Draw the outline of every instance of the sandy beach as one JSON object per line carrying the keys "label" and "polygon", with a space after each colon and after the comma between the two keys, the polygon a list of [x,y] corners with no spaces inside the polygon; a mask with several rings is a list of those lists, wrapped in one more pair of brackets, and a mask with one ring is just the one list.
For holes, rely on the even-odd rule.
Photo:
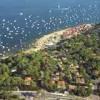
{"label": "sandy beach", "polygon": [[45,35],[39,39],[34,43],[34,47],[30,49],[25,51],[25,53],[30,53],[32,51],[37,51],[43,49],[47,43],[48,44],[52,42],[53,43],[54,43],[58,42],[63,34],[63,33],[66,29],[63,30],[54,32],[47,35]]}
{"label": "sandy beach", "polygon": [[92,28],[92,25],[90,24],[81,24],[83,25],[79,25],[74,27],[68,28],[58,31],[56,31],[52,33],[45,35],[39,39],[34,43],[33,43],[34,45],[35,46],[23,52],[26,53],[31,53],[31,52],[40,50],[44,49],[47,45],[52,45],[50,46],[54,45],[62,39],[66,38],[70,38],[74,36],[76,36],[82,32],[83,32]]}

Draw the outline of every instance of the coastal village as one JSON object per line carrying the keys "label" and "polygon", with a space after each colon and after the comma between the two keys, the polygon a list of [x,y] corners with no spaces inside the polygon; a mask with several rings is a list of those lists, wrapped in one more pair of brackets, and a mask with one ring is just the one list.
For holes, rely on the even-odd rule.
{"label": "coastal village", "polygon": [[100,100],[100,0],[1,0],[0,3],[0,100]]}
{"label": "coastal village", "polygon": [[[85,42],[85,36],[86,37],[84,33],[93,28],[94,26],[90,24],[84,24],[78,26],[66,29],[46,35],[35,42],[35,47],[32,48],[26,51],[20,52],[14,56],[11,56],[1,60],[1,64],[0,66],[5,66],[2,68],[6,68],[6,72],[3,72],[4,77],[5,75],[5,80],[6,86],[13,89],[15,92],[12,92],[16,94],[16,92],[16,90],[19,96],[22,97],[26,98],[26,100],[37,100],[49,100],[48,98],[54,98],[50,100],[58,100],[60,98],[65,98],[60,100],[72,99],[73,100],[71,95],[76,95],[75,100],[79,99],[80,100],[95,100],[93,99],[88,99],[88,97],[93,92],[95,96],[96,100],[99,100],[99,97],[95,95],[100,95],[100,82],[99,80],[100,70],[97,70],[98,67],[95,67],[100,65],[99,64],[99,52],[96,52],[96,54],[86,47],[87,46]],[[96,59],[96,66],[91,67],[87,67],[88,64],[87,61],[91,61],[92,58],[95,59],[93,62],[93,65]],[[87,36],[88,39],[86,42],[90,42],[91,39],[92,35],[90,34],[91,36]],[[92,77],[94,81],[92,83],[89,77]],[[95,39],[95,44],[98,45],[97,43],[98,39]],[[12,81],[12,78],[15,80],[16,81]],[[12,84],[13,88],[9,85]],[[10,76],[8,72],[9,72],[10,70]],[[56,95],[60,95],[59,97]],[[87,51],[84,50],[89,50]],[[9,70],[8,68],[9,65]],[[3,78],[2,81],[3,83]],[[40,91],[39,93],[37,92]]]}

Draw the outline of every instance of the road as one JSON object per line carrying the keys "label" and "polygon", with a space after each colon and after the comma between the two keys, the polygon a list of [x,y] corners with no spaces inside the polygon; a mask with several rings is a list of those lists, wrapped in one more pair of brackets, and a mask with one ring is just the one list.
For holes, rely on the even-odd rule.
{"label": "road", "polygon": [[86,100],[79,97],[68,95],[57,93],[51,93],[45,92],[47,93],[43,93],[38,99],[35,100]]}

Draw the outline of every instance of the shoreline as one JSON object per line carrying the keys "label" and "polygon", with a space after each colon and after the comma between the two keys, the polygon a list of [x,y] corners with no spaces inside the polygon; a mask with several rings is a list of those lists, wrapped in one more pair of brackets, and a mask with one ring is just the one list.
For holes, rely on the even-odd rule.
{"label": "shoreline", "polygon": [[94,26],[91,24],[81,24],[83,25],[72,26],[74,27],[69,27],[64,29],[49,33],[50,34],[44,35],[38,39],[36,39],[36,41],[31,44],[34,46],[29,49],[24,51],[25,54],[30,53],[34,51],[37,52],[37,51],[45,49],[47,47],[53,47],[51,46],[56,45],[56,43],[60,42],[60,40],[71,38],[71,37],[79,35],[79,34],[88,30],[92,28]]}
{"label": "shoreline", "polygon": [[[22,51],[23,54],[29,54],[33,52],[38,52],[36,51],[42,50],[46,48],[51,47],[55,45],[57,45],[55,44],[61,41],[59,40],[67,39],[71,38],[71,37],[79,35],[79,34],[88,30],[94,27],[93,26],[92,24],[80,24],[82,25],[78,25],[66,28],[52,32],[42,36],[39,38],[35,39],[35,42],[34,40],[32,44],[31,42],[31,47],[28,49]],[[1,59],[5,59],[9,57],[11,55],[7,55],[9,56],[1,57]],[[20,53],[16,53],[14,54],[15,56],[19,54]]]}

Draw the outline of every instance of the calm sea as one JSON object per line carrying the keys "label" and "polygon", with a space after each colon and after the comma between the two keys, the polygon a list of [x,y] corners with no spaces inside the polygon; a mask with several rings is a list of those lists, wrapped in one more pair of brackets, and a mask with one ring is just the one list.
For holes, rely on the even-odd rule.
{"label": "calm sea", "polygon": [[100,0],[0,0],[0,55],[5,55],[6,53],[15,52],[25,48],[28,48],[32,42],[32,41],[41,36],[45,34],[47,34],[53,31],[61,29],[65,27],[67,27],[81,24],[86,23],[99,23],[100,21]]}

